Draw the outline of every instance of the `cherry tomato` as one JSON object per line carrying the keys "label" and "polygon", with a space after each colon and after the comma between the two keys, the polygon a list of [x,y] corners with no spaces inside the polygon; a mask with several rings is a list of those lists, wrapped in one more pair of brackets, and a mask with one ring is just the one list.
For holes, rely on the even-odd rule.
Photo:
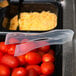
{"label": "cherry tomato", "polygon": [[36,46],[34,42],[26,42],[28,43],[21,44],[20,47],[19,47],[21,52],[29,52],[29,48],[30,49],[36,48],[34,47]]}
{"label": "cherry tomato", "polygon": [[[38,49],[44,52],[48,52],[50,48],[50,45],[45,46],[41,47]],[[48,44],[48,42],[44,41],[40,41],[39,40],[38,45],[41,45]]]}
{"label": "cherry tomato", "polygon": [[20,41],[22,42],[20,43],[24,43],[30,40],[27,39],[24,39]]}
{"label": "cherry tomato", "polygon": [[19,62],[17,58],[13,56],[9,55],[4,55],[1,60],[1,63],[8,66],[8,67],[13,68],[17,67],[19,64]]}
{"label": "cherry tomato", "polygon": [[41,61],[42,60],[40,55],[38,53],[32,52],[30,52],[25,55],[25,59],[28,64],[39,64]]}
{"label": "cherry tomato", "polygon": [[37,70],[35,70],[31,68],[31,69],[28,70],[28,76],[39,76],[37,72],[35,71]]}
{"label": "cherry tomato", "polygon": [[25,56],[23,55],[21,56],[19,56],[17,57],[20,62],[20,65],[22,65],[26,64],[25,60]]}
{"label": "cherry tomato", "polygon": [[39,76],[39,75],[36,70],[35,70],[32,68],[28,70],[28,72],[27,76]]}
{"label": "cherry tomato", "polygon": [[50,49],[48,53],[53,54],[51,55],[55,55],[55,54],[54,50]]}
{"label": "cherry tomato", "polygon": [[1,53],[0,51],[0,60],[3,55],[2,51]]}
{"label": "cherry tomato", "polygon": [[42,76],[48,76],[46,75],[39,75]]}
{"label": "cherry tomato", "polygon": [[3,55],[1,51],[0,53],[0,61],[1,63],[1,59]]}
{"label": "cherry tomato", "polygon": [[4,53],[7,53],[8,47],[8,45],[5,45],[5,42],[0,42],[0,51]]}
{"label": "cherry tomato", "polygon": [[7,66],[0,64],[0,76],[10,76],[10,70]]}
{"label": "cherry tomato", "polygon": [[30,51],[32,52],[38,52],[38,50],[36,49],[32,50]]}
{"label": "cherry tomato", "polygon": [[44,54],[42,58],[42,61],[45,62],[54,62],[55,60],[54,56],[52,54],[46,53],[48,54]]}
{"label": "cherry tomato", "polygon": [[15,43],[19,43],[19,40],[15,38],[10,38],[9,41],[10,44]]}
{"label": "cherry tomato", "polygon": [[15,68],[13,71],[11,76],[27,76],[27,72],[25,68],[21,67],[17,67],[19,68]]}
{"label": "cherry tomato", "polygon": [[41,66],[41,70],[43,74],[48,75],[52,75],[54,72],[54,68],[55,70],[54,64],[50,62],[45,62],[47,63],[42,63]]}
{"label": "cherry tomato", "polygon": [[42,56],[46,53],[42,51],[38,51],[38,53]]}
{"label": "cherry tomato", "polygon": [[32,69],[32,68],[38,72],[39,75],[41,72],[41,67],[38,65],[28,65],[26,68],[26,70]]}
{"label": "cherry tomato", "polygon": [[16,46],[16,44],[11,44],[9,45],[8,46],[8,54],[10,55],[14,55]]}

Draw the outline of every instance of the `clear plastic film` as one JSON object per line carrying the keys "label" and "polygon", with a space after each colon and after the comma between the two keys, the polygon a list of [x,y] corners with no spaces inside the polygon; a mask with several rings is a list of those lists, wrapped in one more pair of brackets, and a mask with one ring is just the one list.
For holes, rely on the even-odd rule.
{"label": "clear plastic film", "polygon": [[[73,38],[74,32],[73,31],[68,29],[62,29],[64,30],[60,29],[62,30],[57,29],[59,30],[53,30],[48,32],[38,33],[8,33],[6,37],[5,43],[8,44],[13,44],[18,43],[20,44],[16,45],[15,53],[14,56],[18,56],[28,53],[28,52],[40,47],[50,45],[63,44],[72,40]],[[10,38],[15,38],[20,41],[17,42],[14,42],[14,41],[11,43],[9,42]],[[25,43],[25,40],[21,43],[21,39],[22,41],[24,39],[29,39],[27,40],[26,41]]]}

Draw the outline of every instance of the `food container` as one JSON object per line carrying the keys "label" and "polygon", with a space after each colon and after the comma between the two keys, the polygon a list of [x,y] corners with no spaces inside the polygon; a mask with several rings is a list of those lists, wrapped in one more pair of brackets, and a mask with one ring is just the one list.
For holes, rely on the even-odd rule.
{"label": "food container", "polygon": [[[22,3],[18,2],[13,2],[15,1],[11,2],[9,6],[8,7],[3,9],[2,12],[3,10],[2,17],[0,20],[0,26],[1,24],[0,28],[1,32],[18,32],[19,31],[20,32],[18,27],[17,30],[10,30],[8,29],[10,24],[10,20],[15,16],[18,15],[18,19],[19,19],[20,13],[23,12],[38,12],[45,11],[49,11],[56,14],[57,16],[57,27],[53,29],[59,29],[63,27],[63,18],[62,20],[63,16],[62,13],[63,15],[63,13],[61,4],[57,2],[30,2],[32,3],[25,1],[27,2],[20,2]],[[3,26],[3,21],[6,20],[6,22],[5,22],[7,26],[6,27],[4,26],[6,28],[3,28],[2,24]],[[4,10],[6,11],[3,11]],[[5,19],[6,18],[8,19]]]}
{"label": "food container", "polygon": [[[55,51],[56,54],[55,55],[56,60],[55,61],[55,72],[53,76],[73,76],[74,75],[75,76],[76,74],[75,74],[74,59],[74,50],[73,46],[70,45],[73,45],[72,42],[69,42],[69,43],[62,45],[57,45],[51,46]],[[54,10],[57,10],[56,15],[57,13],[58,20],[58,24],[56,28],[54,29],[62,29],[64,25],[64,28],[68,28],[72,29],[72,27],[74,23],[73,20],[75,19],[73,17],[69,18],[71,17],[69,16],[73,16],[74,11],[73,7],[74,7],[73,1],[71,0],[65,0],[66,4],[65,8],[64,5],[59,2],[54,2],[48,1],[42,2],[38,1],[38,5],[39,3],[42,4],[40,3],[47,5],[48,2],[50,6],[50,2],[51,3],[57,7],[58,8]],[[2,22],[4,18],[6,13],[5,10],[6,9],[7,11],[7,8],[4,8],[4,9],[0,11],[1,14],[0,15],[1,16],[0,23],[0,32],[1,30],[0,35],[0,41],[4,41],[5,39],[6,34],[4,33],[13,32],[21,32],[19,30],[15,31],[11,31],[7,30],[2,27]],[[28,5],[29,4],[31,4],[32,5],[36,3],[37,4],[36,2],[30,2],[32,3],[28,2],[26,2],[24,3]],[[18,15],[20,11],[23,11],[23,9],[19,8],[20,6],[18,6],[19,11],[18,9]],[[63,0],[56,0],[58,1],[62,1]],[[22,7],[24,5],[21,4]],[[64,0],[63,1],[64,4]]]}
{"label": "food container", "polygon": [[[62,76],[62,45],[55,45],[53,46],[52,44],[51,48],[55,51],[55,70],[54,75],[51,76]],[[0,42],[3,41],[5,41],[5,38],[6,34],[0,34]]]}
{"label": "food container", "polygon": [[[1,26],[0,27],[0,31],[5,33],[12,32],[21,32],[17,29],[16,31],[12,30],[7,30],[9,26],[10,23],[8,22],[8,26],[7,29],[6,29],[2,27],[2,23],[5,17],[7,17],[9,20],[7,21],[10,21],[11,18],[17,14],[20,15],[20,12],[25,12],[38,11],[36,12],[45,11],[50,11],[56,14],[58,19],[57,20],[57,27],[54,29],[62,29],[63,27],[63,22],[61,21],[63,21],[62,17],[63,17],[62,13],[63,15],[62,7],[60,3],[56,2],[32,2],[34,3],[30,2],[32,3],[27,2],[23,2],[19,3],[17,2],[13,2],[9,4],[11,5],[7,7],[2,10],[3,12],[2,11],[2,16],[0,24]],[[55,45],[53,46],[52,44],[51,48],[55,50],[55,72],[53,76],[62,76],[62,50],[61,52],[62,48],[62,45]],[[1,36],[0,41],[4,41],[5,39],[6,34],[2,34],[1,33],[0,38]],[[27,32],[39,32],[37,31],[27,31],[25,32],[24,30],[25,34]],[[15,12],[10,12],[13,11]]]}

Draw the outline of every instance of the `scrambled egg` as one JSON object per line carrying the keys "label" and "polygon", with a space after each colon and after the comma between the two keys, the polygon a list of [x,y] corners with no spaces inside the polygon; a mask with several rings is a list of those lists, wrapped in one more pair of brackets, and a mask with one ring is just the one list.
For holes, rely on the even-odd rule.
{"label": "scrambled egg", "polygon": [[10,22],[10,26],[9,30],[17,30],[18,24],[18,15],[17,15],[11,19]]}
{"label": "scrambled egg", "polygon": [[28,31],[45,31],[53,29],[57,26],[57,16],[55,14],[48,11],[42,11],[41,13],[37,12],[33,12],[27,13],[29,12],[24,12],[20,13],[20,17],[18,21],[18,15],[17,15],[10,20],[10,26],[9,30],[17,30],[18,25],[19,26],[19,30]]}
{"label": "scrambled egg", "polygon": [[33,31],[45,31],[50,30],[56,27],[57,25],[57,16],[55,14],[48,11],[46,11],[48,12],[44,11],[40,13],[36,12],[29,12],[31,13],[24,12],[20,14],[19,25],[19,30]]}

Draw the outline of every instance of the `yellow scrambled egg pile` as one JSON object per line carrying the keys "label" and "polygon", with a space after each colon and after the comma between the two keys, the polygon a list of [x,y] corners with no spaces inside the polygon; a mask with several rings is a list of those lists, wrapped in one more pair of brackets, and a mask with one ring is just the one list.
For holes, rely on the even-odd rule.
{"label": "yellow scrambled egg pile", "polygon": [[32,12],[30,13],[24,12],[20,14],[19,25],[19,30],[23,30],[32,31],[45,31],[50,30],[56,27],[57,25],[57,16],[55,14],[48,11],[46,11],[48,12],[44,11],[40,13],[36,12]]}

